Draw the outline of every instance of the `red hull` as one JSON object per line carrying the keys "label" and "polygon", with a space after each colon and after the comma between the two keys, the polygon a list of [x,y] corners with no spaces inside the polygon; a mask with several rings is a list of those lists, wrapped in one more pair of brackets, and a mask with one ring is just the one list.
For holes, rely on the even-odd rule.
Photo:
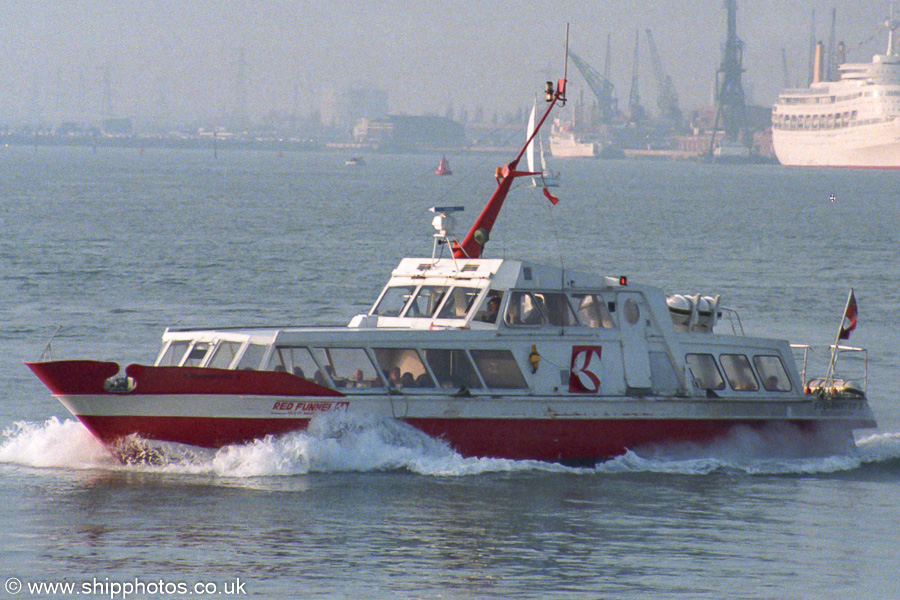
{"label": "red hull", "polygon": [[[725,435],[735,427],[762,428],[775,422],[766,421],[680,420],[526,420],[492,419],[405,419],[404,421],[431,436],[445,441],[462,456],[555,461],[589,461],[617,456],[628,450],[655,443],[706,442]],[[308,418],[286,419],[207,418],[185,417],[111,417],[83,416],[79,419],[98,438],[110,445],[131,434],[138,433],[142,438],[213,448],[303,429],[308,426]],[[816,432],[817,424],[806,421],[790,423],[804,432]]]}
{"label": "red hull", "polygon": [[[238,370],[192,367],[160,367],[131,364],[126,367],[125,374],[133,380],[134,388],[129,394],[140,395],[167,394],[232,394],[288,396],[341,397],[339,392],[285,372]],[[70,361],[30,362],[25,363],[55,395],[100,394],[109,393],[105,386],[105,381],[119,374],[120,366],[114,362],[72,360]]]}
{"label": "red hull", "polygon": [[[792,425],[796,430],[812,433],[827,428],[830,436],[851,435],[853,429],[876,426],[864,417],[835,421],[812,415],[808,418],[757,418],[740,416],[709,418],[663,416],[656,418],[622,416],[614,418],[539,418],[532,416],[505,418],[486,414],[479,418],[412,417],[400,419],[428,435],[444,440],[462,456],[559,461],[587,461],[622,455],[625,451],[650,444],[706,441],[726,435],[735,427],[763,428],[770,425]],[[70,397],[83,394],[122,399],[156,395],[185,396],[198,395],[234,397],[321,398],[322,408],[316,408],[318,400],[310,402],[312,411],[343,410],[351,405],[340,393],[284,372],[262,371],[234,371],[208,368],[128,366],[125,370],[135,388],[124,395],[106,391],[104,382],[119,372],[117,363],[93,361],[60,361],[28,365],[55,394]],[[305,429],[313,415],[307,412],[288,415],[255,416],[175,415],[121,414],[129,410],[121,402],[117,414],[81,414],[77,417],[95,436],[112,447],[123,438],[136,434],[145,439],[215,448]],[[293,404],[290,400],[276,400],[277,404]],[[286,409],[276,405],[274,412]],[[165,410],[164,401],[157,409]]]}

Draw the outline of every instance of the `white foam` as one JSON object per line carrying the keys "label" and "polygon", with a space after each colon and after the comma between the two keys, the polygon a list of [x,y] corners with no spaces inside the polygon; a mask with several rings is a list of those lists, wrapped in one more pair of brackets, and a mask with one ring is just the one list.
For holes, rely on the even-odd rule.
{"label": "white foam", "polygon": [[312,419],[308,429],[279,436],[270,436],[247,444],[227,446],[204,458],[193,455],[187,460],[174,461],[165,466],[166,470],[213,474],[217,476],[241,478],[292,475],[319,472],[361,472],[403,470],[426,475],[457,476],[497,471],[530,470],[543,463],[497,459],[463,458],[443,442],[430,437],[409,425],[395,420],[366,415],[335,413]]}
{"label": "white foam", "polygon": [[692,458],[656,456],[648,458],[629,450],[623,455],[597,465],[595,471],[606,473],[624,473],[643,472],[694,475],[705,475],[716,472],[746,473],[751,475],[792,474],[821,474],[852,470],[859,467],[861,461],[851,454],[801,458],[794,457],[788,458],[762,457],[749,456],[738,459],[732,456],[718,456],[714,454]]}
{"label": "white foam", "polygon": [[61,421],[55,416],[42,423],[16,422],[2,432],[0,439],[0,463],[4,463],[43,468],[53,467],[83,469],[115,467],[118,463],[105,447],[78,421],[71,419]]}
{"label": "white foam", "polygon": [[856,445],[861,461],[868,464],[873,463],[881,463],[900,459],[900,433],[895,432],[893,433],[878,433],[867,436],[857,441]]}
{"label": "white foam", "polygon": [[719,471],[752,474],[808,474],[840,472],[858,468],[862,462],[858,450],[851,440],[804,433],[789,425],[774,425],[759,429],[736,427],[728,435],[706,443],[676,443],[656,445],[632,451],[597,466],[598,471],[610,473],[623,472],[650,472],[701,475]]}

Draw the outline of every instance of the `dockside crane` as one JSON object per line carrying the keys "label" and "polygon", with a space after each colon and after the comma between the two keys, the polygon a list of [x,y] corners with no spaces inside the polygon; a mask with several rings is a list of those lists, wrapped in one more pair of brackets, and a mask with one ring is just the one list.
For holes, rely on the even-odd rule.
{"label": "dockside crane", "polygon": [[709,155],[713,154],[716,138],[720,123],[723,127],[725,142],[732,144],[740,143],[741,134],[746,125],[746,113],[745,96],[741,81],[743,71],[742,60],[743,43],[737,35],[736,26],[737,0],[724,0],[727,13],[727,35],[721,64],[716,75],[716,95],[717,113],[709,148]]}
{"label": "dockside crane", "polygon": [[644,120],[645,112],[640,103],[639,84],[638,70],[639,62],[639,33],[636,29],[635,36],[635,42],[632,75],[628,106],[629,112],[629,121],[635,123],[639,123]]}
{"label": "dockside crane", "polygon": [[665,73],[650,29],[645,29],[653,68],[657,83],[657,89],[658,93],[657,102],[661,118],[675,128],[680,128],[682,121],[682,115],[678,103],[678,96],[670,76]]}
{"label": "dockside crane", "polygon": [[606,124],[610,124],[618,114],[618,101],[615,97],[614,92],[614,87],[607,77],[602,76],[594,68],[575,53],[570,50],[568,55],[576,67],[584,78],[596,97],[598,102],[602,122]]}
{"label": "dockside crane", "polygon": [[785,48],[783,46],[781,49],[782,66],[783,76],[783,88],[791,88],[791,82]]}

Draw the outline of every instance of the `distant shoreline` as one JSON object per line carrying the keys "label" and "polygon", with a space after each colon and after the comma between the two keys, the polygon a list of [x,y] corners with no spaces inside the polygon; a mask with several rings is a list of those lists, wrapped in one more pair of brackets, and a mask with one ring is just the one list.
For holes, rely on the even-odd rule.
{"label": "distant shoreline", "polygon": [[9,134],[0,136],[0,145],[30,147],[84,147],[97,149],[105,148],[164,149],[183,149],[204,150],[212,152],[220,150],[247,150],[299,152],[324,150],[337,152],[386,154],[397,153],[440,154],[458,154],[508,152],[510,148],[493,146],[437,147],[413,146],[393,146],[377,148],[351,143],[324,143],[310,139],[253,139],[229,137],[196,136],[186,137],[154,136],[78,136],[24,135]]}

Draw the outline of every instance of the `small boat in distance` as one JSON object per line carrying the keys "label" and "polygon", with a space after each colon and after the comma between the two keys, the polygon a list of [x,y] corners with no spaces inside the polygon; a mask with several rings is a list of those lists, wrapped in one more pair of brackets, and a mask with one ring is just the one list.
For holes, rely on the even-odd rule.
{"label": "small boat in distance", "polygon": [[366,164],[362,156],[349,157],[345,162],[345,165],[350,166],[362,166]]}
{"label": "small boat in distance", "polygon": [[443,176],[452,175],[452,170],[450,169],[449,160],[443,155],[435,172],[436,175]]}
{"label": "small boat in distance", "polygon": [[865,394],[865,373],[836,376],[837,354],[858,353],[851,368],[865,368],[865,350],[838,345],[856,325],[856,302],[851,295],[827,371],[785,340],[746,335],[736,312],[726,306],[719,295],[673,294],[629,279],[515,259],[484,257],[494,223],[516,179],[537,174],[517,168],[520,160],[555,106],[565,103],[565,78],[546,90],[549,105],[514,159],[495,170],[496,188],[461,241],[453,232],[458,206],[432,206],[434,234],[431,256],[403,258],[369,309],[343,325],[328,327],[290,327],[166,329],[155,361],[146,365],[97,360],[41,360],[26,364],[62,404],[123,461],[151,455],[160,442],[215,448],[305,429],[315,420],[340,419],[344,413],[397,421],[442,441],[462,456],[588,463],[661,444],[708,442],[741,430],[813,444],[853,444],[853,430],[877,426]]}

